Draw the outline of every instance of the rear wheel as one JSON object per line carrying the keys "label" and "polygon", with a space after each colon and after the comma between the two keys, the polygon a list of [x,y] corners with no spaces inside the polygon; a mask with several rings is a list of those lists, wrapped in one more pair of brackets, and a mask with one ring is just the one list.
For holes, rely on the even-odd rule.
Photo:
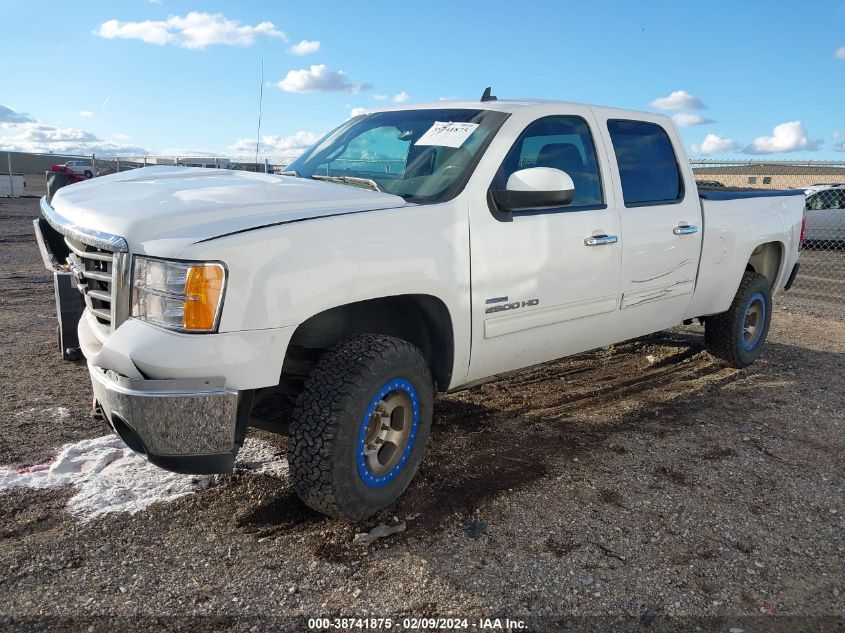
{"label": "rear wheel", "polygon": [[746,272],[729,309],[721,314],[707,317],[705,324],[705,344],[710,353],[724,360],[734,367],[741,368],[752,364],[759,355],[768,333],[772,311],[772,299],[770,286],[766,277],[755,272]]}
{"label": "rear wheel", "polygon": [[289,449],[289,461],[295,491],[307,505],[330,516],[362,520],[378,512],[398,498],[410,483],[422,459],[429,434],[433,408],[433,383],[427,363],[419,349],[406,341],[381,335],[360,335],[344,340],[323,355],[306,382],[292,419]]}

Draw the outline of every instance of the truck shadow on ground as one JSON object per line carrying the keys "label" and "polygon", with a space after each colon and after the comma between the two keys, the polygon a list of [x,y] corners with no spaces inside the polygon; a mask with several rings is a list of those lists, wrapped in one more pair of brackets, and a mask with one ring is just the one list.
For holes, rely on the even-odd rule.
{"label": "truck shadow on ground", "polygon": [[[477,508],[503,492],[521,489],[550,474],[558,463],[570,461],[585,452],[602,451],[615,434],[628,428],[637,421],[654,417],[656,409],[672,405],[675,400],[733,379],[739,373],[711,358],[703,349],[701,336],[672,332],[662,332],[642,339],[531,368],[477,388],[440,397],[435,408],[435,419],[427,457],[416,480],[391,512],[395,514],[420,514],[414,525],[417,530],[433,530],[450,518],[469,517]],[[658,428],[655,433],[672,432],[667,428]],[[662,416],[663,423],[673,416]],[[672,424],[682,423],[676,416]]]}
{"label": "truck shadow on ground", "polygon": [[[446,526],[470,521],[475,510],[500,494],[527,488],[539,480],[556,474],[580,456],[578,469],[589,468],[590,460],[607,451],[624,453],[630,438],[616,439],[618,435],[626,433],[662,438],[695,426],[699,417],[711,415],[714,399],[705,397],[731,382],[752,377],[761,402],[767,398],[759,384],[767,379],[795,379],[776,359],[787,352],[794,357],[797,348],[769,343],[766,353],[773,362],[762,361],[749,370],[737,370],[726,366],[705,353],[701,335],[671,331],[524,370],[483,386],[439,397],[435,406],[435,418],[425,460],[414,482],[395,505],[362,525],[352,526],[323,518],[302,504],[287,487],[270,501],[238,518],[238,527],[260,535],[318,532],[322,535],[314,554],[330,560],[347,560],[358,555],[350,544],[350,535],[380,523],[391,523],[394,517],[409,519],[409,528],[415,536],[442,531]],[[655,463],[655,484],[694,487],[695,483],[676,467]],[[808,363],[841,365],[843,355],[802,349],[799,353],[824,359],[807,358]],[[728,449],[717,446],[701,450],[702,460],[718,460],[734,454]],[[724,424],[736,424],[735,419],[724,418]]]}

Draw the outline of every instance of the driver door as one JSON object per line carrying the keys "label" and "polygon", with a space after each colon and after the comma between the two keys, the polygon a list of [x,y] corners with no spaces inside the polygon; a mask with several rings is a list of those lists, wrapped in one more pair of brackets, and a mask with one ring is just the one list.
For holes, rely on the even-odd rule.
{"label": "driver door", "polygon": [[529,210],[510,214],[499,213],[475,196],[471,204],[472,354],[467,382],[598,347],[615,341],[613,325],[618,313],[622,239],[619,213],[612,199],[613,189],[609,184],[610,169],[604,152],[597,152],[594,139],[600,139],[592,112],[586,107],[570,114],[546,117],[522,123],[513,116],[499,136],[517,138],[504,157],[489,187],[502,190],[512,172],[531,167],[552,167],[566,172],[576,184],[572,203],[558,208]]}

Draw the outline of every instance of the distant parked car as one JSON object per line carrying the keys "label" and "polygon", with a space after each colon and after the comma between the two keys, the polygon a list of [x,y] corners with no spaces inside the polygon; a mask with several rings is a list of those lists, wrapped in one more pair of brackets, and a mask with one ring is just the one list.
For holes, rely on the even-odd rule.
{"label": "distant parked car", "polygon": [[63,164],[62,166],[84,176],[87,179],[93,178],[95,174],[93,166],[89,165],[88,166],[84,160],[70,160]]}
{"label": "distant parked car", "polygon": [[699,188],[724,188],[725,185],[719,181],[713,180],[696,180],[696,183]]}
{"label": "distant parked car", "polygon": [[834,243],[845,242],[845,183],[836,185],[821,185],[811,187],[805,191],[806,199],[806,217],[805,240],[809,242],[820,243]]}

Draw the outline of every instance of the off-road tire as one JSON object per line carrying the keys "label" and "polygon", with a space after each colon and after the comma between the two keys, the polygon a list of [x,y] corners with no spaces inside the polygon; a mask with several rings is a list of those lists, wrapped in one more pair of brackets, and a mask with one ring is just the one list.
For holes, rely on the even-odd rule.
{"label": "off-road tire", "polygon": [[92,171],[90,170],[85,170],[83,176],[87,179],[92,179],[94,175]]}
{"label": "off-road tire", "polygon": [[[747,271],[744,275],[731,305],[727,312],[707,317],[705,321],[705,344],[709,353],[723,360],[733,367],[742,368],[752,364],[760,355],[770,326],[772,311],[772,301],[771,288],[767,278],[759,273]],[[743,336],[746,314],[753,299],[758,295],[762,295],[765,312],[760,333],[750,350],[743,345]]]}
{"label": "off-road tire", "polygon": [[[288,458],[294,491],[310,507],[329,516],[358,521],[368,518],[389,505],[402,494],[413,478],[423,457],[431,426],[434,388],[428,364],[418,348],[404,340],[380,335],[359,335],[343,340],[323,355],[306,381],[291,420]],[[375,488],[366,484],[359,472],[356,454],[360,429],[371,402],[379,389],[396,379],[404,379],[413,385],[417,395],[419,414],[415,437],[407,460],[390,482]]]}

